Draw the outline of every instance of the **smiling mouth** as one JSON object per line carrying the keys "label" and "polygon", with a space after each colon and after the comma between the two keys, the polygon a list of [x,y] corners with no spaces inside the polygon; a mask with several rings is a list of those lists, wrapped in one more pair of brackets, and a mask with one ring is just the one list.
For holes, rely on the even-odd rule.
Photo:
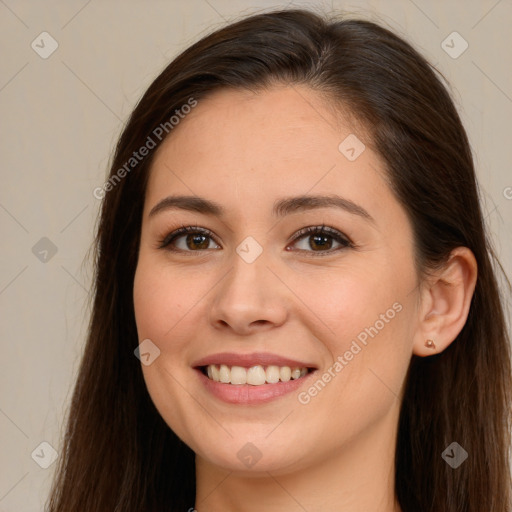
{"label": "smiling mouth", "polygon": [[246,385],[259,386],[300,379],[315,370],[314,368],[267,365],[269,366],[257,365],[249,367],[222,365],[212,365],[202,366],[198,368],[201,372],[211,380],[217,382],[234,385]]}

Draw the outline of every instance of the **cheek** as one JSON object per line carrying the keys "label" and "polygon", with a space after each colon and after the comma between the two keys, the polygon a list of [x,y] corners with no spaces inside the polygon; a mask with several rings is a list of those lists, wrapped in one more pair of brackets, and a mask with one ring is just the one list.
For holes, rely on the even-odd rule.
{"label": "cheek", "polygon": [[[404,269],[400,276],[384,264],[379,266],[375,261],[370,266],[364,263],[356,265],[348,265],[344,268],[329,269],[323,274],[318,273],[310,276],[297,276],[295,281],[297,289],[307,298],[307,302],[313,313],[323,320],[329,328],[333,338],[342,341],[348,338],[356,337],[359,333],[366,333],[365,329],[375,325],[378,331],[389,330],[388,326],[393,323],[403,305],[404,300],[413,285],[414,279],[411,273]],[[364,334],[359,339],[364,342]],[[340,343],[340,349],[345,344]]]}
{"label": "cheek", "polygon": [[[370,265],[353,266],[315,278],[316,293],[309,293],[311,310],[320,317],[329,328],[329,332],[322,340],[329,350],[333,363],[339,363],[330,371],[337,376],[331,379],[333,383],[326,386],[325,403],[337,404],[344,410],[353,407],[357,409],[362,403],[373,404],[370,408],[376,414],[390,405],[400,393],[412,352],[412,327],[414,323],[416,293],[412,293],[416,279],[413,265],[374,262]],[[307,286],[306,280],[300,286]]]}
{"label": "cheek", "polygon": [[[191,311],[201,294],[199,289],[190,284],[190,277],[185,278],[178,272],[170,272],[146,256],[141,254],[135,276],[133,294],[135,317],[139,341],[150,339],[160,350],[159,356],[149,365],[142,365],[143,376],[151,399],[162,417],[173,431],[190,446],[195,446],[194,439],[190,433],[194,431],[194,415],[189,413],[194,406],[193,401],[189,400],[189,394],[185,391],[189,376],[186,372],[190,370],[181,363],[187,358],[188,342],[186,334],[191,332],[191,325],[187,323],[189,317],[186,313]],[[191,289],[195,294],[188,293]]]}
{"label": "cheek", "polygon": [[206,287],[205,281],[181,272],[170,272],[161,263],[151,262],[149,258],[142,256],[139,262],[135,275],[133,295],[135,315],[139,339],[151,338],[164,350],[164,341],[178,332],[182,322],[186,323],[187,313],[191,311],[201,296],[202,282]]}

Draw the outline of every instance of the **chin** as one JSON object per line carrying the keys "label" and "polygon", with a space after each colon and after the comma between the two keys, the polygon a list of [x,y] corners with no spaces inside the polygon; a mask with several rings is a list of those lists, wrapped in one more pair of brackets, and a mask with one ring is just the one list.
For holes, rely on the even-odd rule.
{"label": "chin", "polygon": [[[222,445],[217,441],[208,446],[204,446],[204,440],[195,452],[197,456],[205,460],[210,464],[238,474],[242,474],[258,476],[268,476],[268,472],[275,474],[285,474],[301,467],[305,461],[305,452],[297,453],[297,443],[284,443],[277,439],[264,438],[269,434],[252,436],[246,435],[234,435]],[[214,445],[216,450],[211,450]]]}

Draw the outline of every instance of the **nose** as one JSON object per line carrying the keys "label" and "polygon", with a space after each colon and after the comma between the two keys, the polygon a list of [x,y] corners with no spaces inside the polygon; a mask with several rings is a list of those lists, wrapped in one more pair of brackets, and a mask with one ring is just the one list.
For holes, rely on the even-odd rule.
{"label": "nose", "polygon": [[216,291],[210,311],[210,322],[217,329],[229,330],[240,335],[245,335],[274,328],[283,324],[286,320],[288,312],[286,305],[287,299],[283,284],[267,266],[268,262],[264,252],[252,263],[245,262],[236,252],[233,256],[233,267],[215,289]]}

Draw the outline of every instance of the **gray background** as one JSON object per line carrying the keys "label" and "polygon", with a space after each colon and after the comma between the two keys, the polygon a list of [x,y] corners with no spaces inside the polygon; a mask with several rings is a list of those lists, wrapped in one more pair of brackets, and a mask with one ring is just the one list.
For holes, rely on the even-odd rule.
{"label": "gray background", "polygon": [[[46,441],[59,452],[61,431],[84,341],[88,317],[88,292],[91,281],[91,268],[87,253],[92,241],[99,204],[92,191],[103,184],[113,146],[134,104],[162,68],[182,49],[207,33],[242,15],[279,6],[315,6],[324,10],[338,9],[386,24],[414,44],[447,77],[474,150],[487,222],[498,253],[509,276],[512,269],[512,189],[510,125],[512,110],[511,22],[512,8],[511,0],[477,0],[426,1],[416,0],[296,2],[205,0],[165,1],[54,1],[42,3],[10,0],[0,0],[0,37],[3,61],[0,69],[1,155],[0,221],[2,241],[0,276],[1,342],[0,395],[0,512],[31,512],[43,510],[55,464],[44,470],[39,464],[51,462],[49,448],[39,444]],[[455,59],[443,49],[442,42],[456,30],[470,46]],[[31,46],[33,40],[41,53],[50,49],[50,40],[38,36],[46,30],[58,43],[58,49],[44,60]],[[452,53],[461,50],[462,40],[447,38]]]}

